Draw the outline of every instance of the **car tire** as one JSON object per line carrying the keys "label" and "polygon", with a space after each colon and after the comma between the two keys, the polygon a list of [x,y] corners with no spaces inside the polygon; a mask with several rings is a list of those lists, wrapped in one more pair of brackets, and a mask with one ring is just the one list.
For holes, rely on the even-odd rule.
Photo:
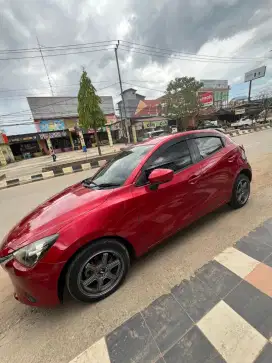
{"label": "car tire", "polygon": [[[70,295],[75,299],[84,302],[93,302],[101,300],[110,295],[118,289],[123,282],[128,272],[130,265],[130,257],[128,251],[124,245],[117,240],[113,239],[102,239],[89,245],[76,255],[69,266],[66,276],[66,285]],[[107,259],[107,264],[104,263]]]}
{"label": "car tire", "polygon": [[[234,209],[238,209],[244,206],[248,201],[250,194],[250,180],[244,173],[238,175],[235,181],[233,188],[231,200],[230,199],[229,205]],[[241,188],[244,188],[244,194],[241,194]]]}

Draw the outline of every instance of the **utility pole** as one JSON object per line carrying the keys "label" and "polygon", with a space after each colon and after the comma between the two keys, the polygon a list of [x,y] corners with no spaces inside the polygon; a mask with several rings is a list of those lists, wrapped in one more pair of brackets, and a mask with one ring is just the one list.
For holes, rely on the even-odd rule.
{"label": "utility pole", "polygon": [[251,94],[251,90],[252,80],[250,80],[249,83],[248,99],[248,102],[250,102]]}
{"label": "utility pole", "polygon": [[45,70],[48,80],[49,85],[51,92],[52,96],[54,96],[53,88],[51,83],[48,71],[46,65],[42,51],[42,49],[40,45],[38,37],[36,37],[37,39],[37,41],[39,49],[43,63]]}
{"label": "utility pole", "polygon": [[[118,39],[116,46],[114,50],[115,52],[116,61],[118,73],[120,87],[122,102],[124,110],[125,122],[125,127],[127,135],[128,143],[130,143],[130,135],[129,131],[127,115],[126,111],[126,107],[123,92],[123,90],[121,76],[120,72],[119,63],[117,51],[119,46],[120,41]],[[122,117],[122,110],[121,112],[121,119]]]}

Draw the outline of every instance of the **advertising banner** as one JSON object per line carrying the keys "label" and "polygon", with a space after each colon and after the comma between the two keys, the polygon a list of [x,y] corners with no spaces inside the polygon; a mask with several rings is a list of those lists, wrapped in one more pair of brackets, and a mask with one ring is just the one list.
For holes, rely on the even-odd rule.
{"label": "advertising banner", "polygon": [[203,87],[205,88],[216,89],[228,89],[228,80],[201,80],[199,81],[203,83]]}
{"label": "advertising banner", "polygon": [[200,93],[200,102],[203,106],[204,107],[212,106],[213,104],[213,92],[202,92],[204,93]]}
{"label": "advertising banner", "polygon": [[158,127],[162,127],[167,126],[168,122],[167,120],[163,120],[159,121],[144,121],[143,124],[144,129],[148,129],[150,128],[152,129]]}
{"label": "advertising banner", "polygon": [[244,109],[246,108],[242,108],[238,109],[235,109],[235,115],[239,115],[244,114],[246,110]]}
{"label": "advertising banner", "polygon": [[41,120],[39,125],[40,127],[40,131],[42,132],[59,131],[65,130],[65,125],[63,120]]}

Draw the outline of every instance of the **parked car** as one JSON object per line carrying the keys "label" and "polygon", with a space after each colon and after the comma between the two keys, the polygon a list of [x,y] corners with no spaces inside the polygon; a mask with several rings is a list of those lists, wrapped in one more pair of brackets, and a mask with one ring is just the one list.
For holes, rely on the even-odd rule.
{"label": "parked car", "polygon": [[15,298],[24,303],[37,306],[46,305],[54,305],[62,301],[63,290],[66,286],[72,297],[80,301],[93,302],[104,298],[113,293],[123,282],[128,272],[132,259],[140,256],[165,239],[210,212],[227,203],[234,209],[243,207],[248,201],[252,176],[251,168],[247,160],[244,148],[236,144],[227,136],[219,132],[202,130],[185,132],[153,139],[141,144],[131,146],[122,151],[99,170],[94,176],[67,188],[39,206],[16,225],[4,239],[0,246],[0,262],[9,275],[15,288]]}
{"label": "parked car", "polygon": [[245,117],[240,120],[236,122],[232,123],[231,122],[231,127],[237,128],[246,127],[251,127],[255,124],[255,120],[250,119],[246,117]]}

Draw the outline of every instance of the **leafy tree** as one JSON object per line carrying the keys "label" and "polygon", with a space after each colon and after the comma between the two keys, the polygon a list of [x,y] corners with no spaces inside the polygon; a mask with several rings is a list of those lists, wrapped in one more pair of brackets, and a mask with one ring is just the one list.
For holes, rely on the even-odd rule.
{"label": "leafy tree", "polygon": [[194,77],[186,77],[176,78],[169,83],[166,90],[166,94],[164,98],[165,102],[166,110],[166,114],[171,117],[177,119],[178,129],[185,129],[188,125],[188,121],[189,117],[197,116],[199,112],[201,105],[199,101],[198,90],[203,87],[203,83],[196,81]]}
{"label": "leafy tree", "polygon": [[272,93],[269,89],[268,91],[261,92],[257,95],[256,99],[260,101],[261,101],[261,105],[262,111],[260,115],[259,116],[264,119],[264,122],[266,122],[269,110],[272,108]]}
{"label": "leafy tree", "polygon": [[83,130],[94,129],[95,138],[98,149],[99,155],[102,155],[101,151],[100,144],[97,133],[97,129],[104,126],[106,121],[105,117],[100,107],[101,101],[100,97],[96,94],[96,90],[86,72],[84,68],[80,80],[80,88],[78,94],[78,105],[79,125]]}

